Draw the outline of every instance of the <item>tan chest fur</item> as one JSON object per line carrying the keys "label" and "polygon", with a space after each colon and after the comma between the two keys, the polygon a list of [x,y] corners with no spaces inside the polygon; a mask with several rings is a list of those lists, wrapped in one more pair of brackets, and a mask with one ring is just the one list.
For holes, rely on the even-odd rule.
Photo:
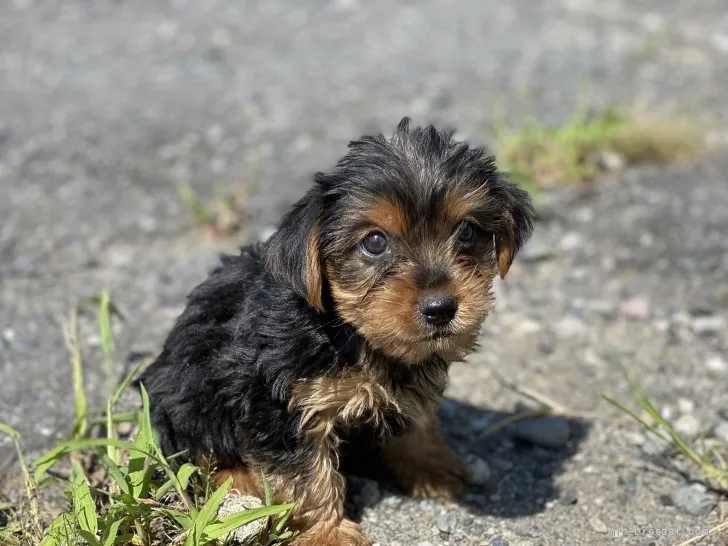
{"label": "tan chest fur", "polygon": [[447,378],[446,369],[441,366],[418,366],[411,369],[406,382],[397,381],[385,363],[366,360],[362,366],[335,376],[328,376],[297,382],[293,388],[289,408],[301,412],[301,429],[316,438],[331,438],[336,429],[369,425],[386,428],[388,419],[395,418],[417,426],[440,405]]}

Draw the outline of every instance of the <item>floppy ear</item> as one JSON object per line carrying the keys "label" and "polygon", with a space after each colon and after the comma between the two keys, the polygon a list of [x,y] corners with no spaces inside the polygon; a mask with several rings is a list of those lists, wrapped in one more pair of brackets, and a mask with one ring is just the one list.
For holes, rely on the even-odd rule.
{"label": "floppy ear", "polygon": [[279,228],[266,243],[264,253],[264,261],[267,268],[275,277],[288,284],[313,307],[320,311],[324,311],[322,300],[322,285],[323,281],[319,247],[320,218],[323,208],[318,188],[312,188],[301,200],[296,203],[290,212],[285,215]]}
{"label": "floppy ear", "polygon": [[496,198],[500,200],[502,213],[501,226],[495,234],[495,240],[496,254],[500,276],[504,279],[508,272],[515,256],[519,250],[531,235],[535,213],[529,194],[510,182],[506,176],[501,173],[497,185]]}

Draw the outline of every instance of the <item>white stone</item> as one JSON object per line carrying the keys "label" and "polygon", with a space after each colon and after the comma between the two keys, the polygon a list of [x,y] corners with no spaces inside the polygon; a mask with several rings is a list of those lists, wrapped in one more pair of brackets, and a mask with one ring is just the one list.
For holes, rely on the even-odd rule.
{"label": "white stone", "polygon": [[728,370],[728,362],[722,357],[718,355],[713,355],[708,358],[705,363],[707,370],[713,373],[718,374],[725,374]]}

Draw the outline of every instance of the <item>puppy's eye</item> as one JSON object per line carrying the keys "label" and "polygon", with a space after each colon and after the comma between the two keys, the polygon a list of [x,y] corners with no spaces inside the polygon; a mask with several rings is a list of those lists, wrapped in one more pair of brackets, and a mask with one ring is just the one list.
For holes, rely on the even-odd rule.
{"label": "puppy's eye", "polygon": [[371,255],[376,256],[382,254],[387,248],[387,239],[381,232],[374,232],[364,238],[361,244],[365,252]]}
{"label": "puppy's eye", "polygon": [[473,240],[475,236],[476,228],[472,223],[467,221],[462,221],[459,225],[457,229],[457,240],[462,244],[470,244]]}

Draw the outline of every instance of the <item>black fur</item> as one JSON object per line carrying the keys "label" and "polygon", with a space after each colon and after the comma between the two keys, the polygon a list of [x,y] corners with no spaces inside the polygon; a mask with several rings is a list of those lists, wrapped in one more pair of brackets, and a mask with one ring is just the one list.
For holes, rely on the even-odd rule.
{"label": "black fur", "polygon": [[[356,244],[346,220],[348,211],[376,195],[395,195],[412,217],[427,219],[452,180],[471,185],[488,185],[491,198],[478,213],[480,227],[494,234],[506,228],[504,217],[510,215],[514,223],[518,248],[530,234],[533,212],[526,193],[507,182],[485,150],[454,142],[450,133],[429,128],[410,130],[405,118],[392,139],[368,136],[350,144],[350,151],[329,174],[317,173],[314,186],[283,220],[282,225],[267,244],[247,247],[237,256],[223,256],[221,265],[189,295],[187,306],[170,333],[158,358],[139,379],[150,395],[152,421],[166,454],[186,451],[188,459],[208,455],[224,465],[238,465],[250,459],[280,470],[300,468],[312,454],[313,443],[299,431],[299,417],[287,410],[292,383],[303,378],[315,378],[357,365],[358,354],[367,347],[365,339],[337,317],[324,278],[323,283],[324,312],[311,307],[305,276],[307,260],[307,239],[313,229],[319,229],[319,251],[323,260],[349,253]],[[405,364],[383,357],[400,389],[411,385],[411,370]],[[402,422],[386,424],[396,433],[408,425]],[[432,366],[445,365],[433,358]]]}

